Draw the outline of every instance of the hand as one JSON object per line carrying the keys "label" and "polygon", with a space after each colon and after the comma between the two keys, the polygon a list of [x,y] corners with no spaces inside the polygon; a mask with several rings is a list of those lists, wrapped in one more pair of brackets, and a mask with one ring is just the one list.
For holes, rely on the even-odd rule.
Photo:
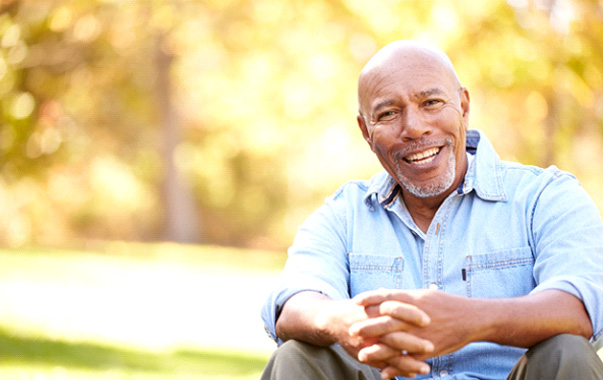
{"label": "hand", "polygon": [[[375,308],[366,308],[351,300],[333,300],[319,292],[305,291],[292,296],[285,304],[276,324],[276,331],[279,337],[284,340],[295,339],[320,346],[329,346],[336,342],[344,348],[349,355],[357,359],[359,351],[363,348],[377,343],[378,339],[370,337],[365,338],[358,336],[352,337],[349,333],[350,326],[360,321],[364,321],[370,318],[380,316]],[[367,364],[380,368],[387,366],[387,362],[377,362],[367,361]]]}
{"label": "hand", "polygon": [[[329,341],[337,343],[351,356],[358,359],[358,354],[363,348],[371,346],[377,343],[379,339],[372,337],[363,337],[350,335],[349,330],[352,325],[361,321],[365,321],[373,317],[379,317],[378,311],[374,308],[365,308],[350,300],[337,300],[339,301],[328,300],[323,303],[316,317],[316,322],[319,333],[326,337],[329,337]],[[386,366],[387,362],[373,361],[366,361],[367,364],[380,368]]]}
{"label": "hand", "polygon": [[[334,341],[344,348],[349,355],[366,364],[382,369],[391,366],[387,359],[393,358],[403,364],[405,368],[409,368],[413,371],[405,372],[405,376],[411,377],[417,373],[425,373],[429,371],[429,367],[425,363],[416,360],[408,355],[401,357],[399,350],[391,353],[388,357],[380,357],[373,360],[366,355],[359,355],[359,353],[379,346],[379,338],[370,336],[364,337],[353,333],[352,327],[360,323],[369,321],[373,318],[383,318],[379,307],[364,307],[359,305],[353,300],[330,301],[330,300],[325,302],[317,316],[319,331],[332,336]],[[410,336],[407,348],[409,352],[423,354],[433,349],[433,345],[419,338]],[[408,321],[420,325],[429,324],[429,317],[422,311],[415,307],[408,307],[407,314]]]}
{"label": "hand", "polygon": [[[468,313],[469,299],[431,290],[408,291],[388,290],[380,290],[361,294],[355,298],[356,303],[368,309],[377,308],[380,316],[356,323],[350,329],[351,335],[366,338],[378,338],[379,343],[363,349],[358,353],[360,361],[388,361],[388,366],[381,372],[385,376],[406,376],[410,373],[426,373],[426,364],[421,361],[429,357],[441,355],[457,350],[471,341],[469,337],[472,327]],[[429,315],[430,323],[421,323],[414,318],[416,308]]]}

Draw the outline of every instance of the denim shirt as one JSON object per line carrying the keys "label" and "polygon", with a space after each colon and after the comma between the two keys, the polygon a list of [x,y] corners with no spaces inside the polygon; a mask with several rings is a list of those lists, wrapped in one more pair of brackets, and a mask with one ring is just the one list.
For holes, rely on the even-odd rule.
{"label": "denim shirt", "polygon": [[[549,289],[559,289],[574,295],[583,301],[593,325],[593,341],[602,335],[603,325],[603,222],[596,206],[573,176],[552,166],[546,169],[501,161],[486,137],[478,130],[468,130],[467,135],[468,169],[462,186],[448,196],[438,209],[427,232],[423,233],[415,224],[399,193],[399,185],[385,172],[378,173],[369,181],[354,181],[346,183],[303,223],[289,251],[289,256],[278,287],[271,293],[262,311],[262,316],[269,334],[280,343],[275,331],[275,323],[281,308],[287,299],[298,292],[308,290],[320,292],[334,299],[347,299],[365,291],[382,288],[403,289],[437,288],[447,293],[476,298],[516,297]],[[428,375],[418,375],[417,379],[504,379],[525,349],[476,341],[451,354],[427,360],[433,371]]]}

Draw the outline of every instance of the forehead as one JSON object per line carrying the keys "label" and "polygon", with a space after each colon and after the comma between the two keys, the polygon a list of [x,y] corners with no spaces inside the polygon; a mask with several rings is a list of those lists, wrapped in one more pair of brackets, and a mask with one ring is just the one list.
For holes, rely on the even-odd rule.
{"label": "forehead", "polygon": [[440,66],[427,63],[423,64],[418,62],[405,65],[393,65],[377,68],[373,70],[365,76],[364,81],[359,87],[359,99],[361,103],[361,107],[371,109],[383,103],[392,102],[401,97],[410,101],[436,95],[442,96],[451,94],[456,87],[447,72]]}
{"label": "forehead", "polygon": [[443,92],[458,89],[460,85],[453,66],[448,57],[441,51],[414,43],[401,41],[387,46],[372,57],[362,71],[358,82],[358,96],[361,109],[365,106],[367,100],[382,96],[395,94],[399,96],[406,95],[415,97],[428,94],[433,89],[438,89]]}

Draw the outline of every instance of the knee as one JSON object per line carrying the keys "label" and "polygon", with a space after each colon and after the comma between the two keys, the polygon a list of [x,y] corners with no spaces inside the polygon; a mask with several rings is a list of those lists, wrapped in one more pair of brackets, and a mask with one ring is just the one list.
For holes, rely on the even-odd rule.
{"label": "knee", "polygon": [[592,345],[584,338],[580,336],[568,334],[560,334],[544,341],[533,347],[531,350],[536,350],[542,352],[548,356],[564,358],[570,359],[583,357],[585,352],[593,350]]}
{"label": "knee", "polygon": [[546,340],[531,348],[527,353],[528,357],[535,358],[537,362],[550,368],[556,368],[557,371],[561,371],[584,366],[589,366],[589,362],[593,356],[594,349],[590,343],[584,337],[568,334],[561,334]]}
{"label": "knee", "polygon": [[279,346],[275,353],[276,360],[285,361],[292,361],[290,360],[298,361],[302,358],[315,356],[316,352],[314,352],[321,348],[310,344],[295,340],[289,340]]}

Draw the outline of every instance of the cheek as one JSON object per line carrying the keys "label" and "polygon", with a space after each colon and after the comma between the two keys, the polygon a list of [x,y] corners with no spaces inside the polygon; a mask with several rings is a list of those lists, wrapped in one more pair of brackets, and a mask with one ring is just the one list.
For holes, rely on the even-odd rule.
{"label": "cheek", "polygon": [[445,129],[458,134],[459,129],[466,130],[465,123],[466,125],[461,109],[457,107],[453,104],[447,104],[443,106],[438,115],[433,115],[434,117],[433,122],[439,124],[443,130]]}
{"label": "cheek", "polygon": [[386,157],[387,157],[387,153],[389,149],[389,145],[388,141],[392,141],[388,136],[383,134],[381,130],[377,130],[371,135],[370,144],[372,150],[379,158],[381,160]]}

